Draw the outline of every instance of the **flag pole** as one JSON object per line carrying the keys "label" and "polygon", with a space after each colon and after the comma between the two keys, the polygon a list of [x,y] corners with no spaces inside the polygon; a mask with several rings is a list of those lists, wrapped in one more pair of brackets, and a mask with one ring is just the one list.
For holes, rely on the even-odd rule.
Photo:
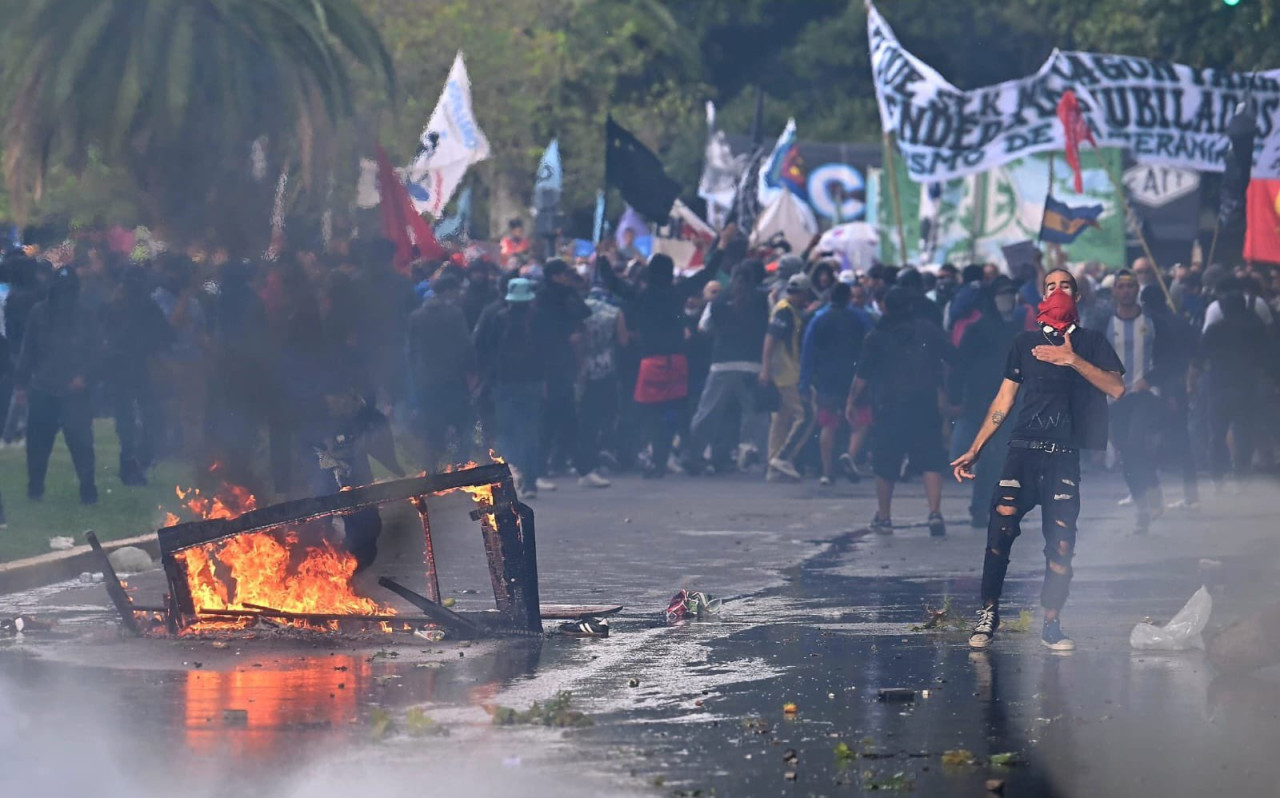
{"label": "flag pole", "polygon": [[896,222],[899,243],[900,265],[906,265],[908,257],[902,213],[896,174],[895,160],[893,153],[893,145],[890,133],[886,131],[883,136],[883,141],[886,165],[890,177],[889,184],[892,203]]}
{"label": "flag pole", "polygon": [[1133,212],[1128,200],[1127,195],[1120,177],[1116,170],[1103,155],[1099,149],[1095,146],[1094,150],[1107,173],[1116,191],[1125,214],[1126,223],[1131,216],[1135,221],[1134,228],[1145,257],[1151,264],[1159,285],[1166,299],[1169,308],[1176,311],[1175,304],[1143,232],[1141,223]]}
{"label": "flag pole", "polygon": [[[1054,268],[1064,268],[1066,261],[1065,251],[1061,244],[1055,242],[1048,245],[1053,258],[1052,264]],[[1049,199],[1051,199],[1055,176],[1056,153],[1050,150],[1048,165],[1048,180],[1046,192],[1046,206]],[[1037,236],[1037,243],[1044,243],[1042,238],[1043,222]]]}

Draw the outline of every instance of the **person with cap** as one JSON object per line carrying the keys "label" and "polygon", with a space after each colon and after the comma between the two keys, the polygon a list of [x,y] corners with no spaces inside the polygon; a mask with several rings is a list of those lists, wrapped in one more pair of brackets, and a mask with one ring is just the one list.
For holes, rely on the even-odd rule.
{"label": "person with cap", "polygon": [[944,362],[955,362],[955,351],[940,326],[917,315],[920,296],[912,289],[895,286],[885,293],[885,314],[866,338],[846,404],[846,417],[856,419],[858,402],[865,390],[871,390],[874,421],[871,431],[872,469],[876,478],[878,508],[869,528],[878,534],[892,534],[891,507],[893,494],[906,458],[923,476],[929,508],[928,526],[931,536],[945,536],[945,525],[940,509],[942,472],[947,462],[942,440],[942,419],[939,407]]}
{"label": "person with cap", "polygon": [[[969,448],[982,424],[990,398],[996,394],[1003,378],[1006,355],[1018,333],[1026,329],[1025,318],[1017,301],[1017,288],[1007,276],[999,274],[993,282],[982,287],[977,306],[980,316],[964,327],[958,348],[958,361],[952,372],[954,390],[962,411],[951,433],[956,458]],[[970,503],[971,527],[986,528],[989,522],[991,494],[999,477],[1000,460],[990,457],[980,461],[976,468]],[[1002,424],[990,444],[998,450],[1007,446],[1011,426]]]}
{"label": "person with cap", "polygon": [[778,408],[772,415],[768,441],[768,467],[765,478],[771,482],[782,478],[801,479],[793,460],[808,440],[815,418],[815,409],[811,393],[802,395],[800,388],[802,342],[807,320],[805,313],[811,294],[811,285],[808,277],[801,272],[788,277],[784,297],[774,305],[762,351],[762,366],[757,380],[763,386],[773,386],[778,392]]}
{"label": "person with cap", "polygon": [[1107,397],[1114,399],[1124,395],[1123,365],[1102,333],[1078,326],[1075,278],[1066,270],[1054,269],[1045,275],[1036,330],[1019,332],[1010,348],[1002,382],[971,448],[951,463],[956,481],[975,478],[974,469],[983,451],[1008,418],[1021,392],[1022,400],[1013,427],[1005,460],[992,496],[981,587],[982,605],[968,645],[982,650],[990,646],[1000,625],[999,605],[1013,543],[1021,533],[1020,521],[1031,509],[1040,504],[1046,566],[1041,601],[1044,612],[1041,643],[1051,650],[1074,650],[1074,642],[1062,632],[1059,615],[1068,597],[1080,507],[1080,448],[1102,449],[1107,441]]}
{"label": "person with cap", "polygon": [[503,305],[493,312],[483,314],[474,334],[474,344],[483,380],[490,384],[495,404],[495,420],[498,449],[511,465],[518,492],[524,499],[536,499],[539,488],[539,477],[543,459],[540,446],[540,429],[545,391],[545,357],[542,349],[545,338],[539,334],[533,305],[535,296],[532,282],[525,278],[514,278],[509,281]]}

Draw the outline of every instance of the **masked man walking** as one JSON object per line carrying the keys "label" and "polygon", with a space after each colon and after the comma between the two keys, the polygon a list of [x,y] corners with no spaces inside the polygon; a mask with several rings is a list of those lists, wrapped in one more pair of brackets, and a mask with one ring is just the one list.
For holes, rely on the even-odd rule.
{"label": "masked man walking", "polygon": [[1108,429],[1106,396],[1115,399],[1124,394],[1123,365],[1101,332],[1080,328],[1075,304],[1076,282],[1069,272],[1055,269],[1044,276],[1044,300],[1040,303],[1036,329],[1020,333],[1013,341],[1000,388],[970,449],[951,463],[957,481],[974,478],[974,468],[985,445],[1005,421],[1021,390],[1023,398],[998,483],[992,495],[982,582],[982,608],[969,640],[970,647],[982,649],[990,645],[999,626],[999,603],[1013,542],[1021,532],[1020,521],[1033,507],[1041,504],[1046,566],[1041,602],[1044,612],[1042,644],[1053,650],[1072,650],[1075,643],[1061,631],[1059,615],[1068,595],[1080,504],[1079,448],[1105,449]]}

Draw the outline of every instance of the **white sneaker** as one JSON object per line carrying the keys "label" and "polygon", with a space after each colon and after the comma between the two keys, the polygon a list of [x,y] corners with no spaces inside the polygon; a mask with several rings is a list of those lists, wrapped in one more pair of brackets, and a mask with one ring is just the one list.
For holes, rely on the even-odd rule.
{"label": "white sneaker", "polygon": [[596,488],[605,488],[611,485],[611,481],[605,478],[595,471],[591,471],[578,479],[578,483],[581,487]]}
{"label": "white sneaker", "polygon": [[1129,506],[1133,504],[1134,500],[1132,495],[1128,495],[1117,502],[1117,506]]}
{"label": "white sneaker", "polygon": [[792,479],[798,480],[802,477],[792,463],[779,457],[770,458],[769,464],[770,468]]}
{"label": "white sneaker", "polygon": [[819,480],[819,484],[823,486],[831,486],[832,482],[831,478],[825,475],[822,475]]}
{"label": "white sneaker", "polygon": [[535,489],[539,491],[544,491],[551,492],[557,489],[556,483],[542,477],[538,477],[535,481]]}

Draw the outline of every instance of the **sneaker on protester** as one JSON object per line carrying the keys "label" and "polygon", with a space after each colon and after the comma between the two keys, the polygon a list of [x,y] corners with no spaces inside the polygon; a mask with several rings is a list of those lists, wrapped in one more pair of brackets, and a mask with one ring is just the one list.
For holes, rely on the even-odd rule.
{"label": "sneaker on protester", "polygon": [[675,623],[687,619],[690,615],[690,595],[688,589],[682,589],[671,598],[668,608],[664,611],[664,620],[669,624]]}
{"label": "sneaker on protester", "polygon": [[736,460],[739,471],[746,471],[759,460],[759,452],[757,448],[749,444],[739,444]]}
{"label": "sneaker on protester", "polygon": [[550,480],[539,476],[535,481],[535,490],[551,492],[557,490],[557,485]]}
{"label": "sneaker on protester", "polygon": [[832,479],[826,475],[822,475],[819,479],[819,484],[824,487],[832,485]]}
{"label": "sneaker on protester", "polygon": [[855,462],[854,469],[855,473],[861,478],[866,478],[868,479],[874,477],[874,472],[869,467]]}
{"label": "sneaker on protester", "polygon": [[891,518],[883,518],[877,513],[869,525],[869,529],[874,533],[880,535],[892,535],[894,531]]}
{"label": "sneaker on protester", "polygon": [[1041,642],[1046,648],[1056,651],[1070,651],[1075,649],[1075,643],[1062,632],[1059,619],[1045,620],[1043,624]]}
{"label": "sneaker on protester", "polygon": [[861,476],[858,472],[852,456],[847,452],[840,455],[838,459],[838,464],[842,474],[852,483],[857,483],[861,481]]}
{"label": "sneaker on protester", "polygon": [[1119,506],[1130,506],[1134,503],[1134,499],[1132,495],[1127,495],[1116,503]]}
{"label": "sneaker on protester", "polygon": [[990,646],[1000,623],[998,606],[984,607],[978,611],[978,621],[973,628],[968,642],[971,648],[984,649]]}
{"label": "sneaker on protester", "polygon": [[583,487],[596,488],[607,488],[612,484],[611,481],[603,477],[596,471],[592,471],[578,478],[578,484]]}
{"label": "sneaker on protester", "polygon": [[790,479],[797,480],[801,479],[801,476],[793,463],[780,457],[774,457],[769,460],[769,467],[775,471],[782,474]]}
{"label": "sneaker on protester", "polygon": [[945,537],[946,533],[946,527],[944,519],[940,512],[934,512],[929,515],[928,520],[928,528],[932,537]]}

